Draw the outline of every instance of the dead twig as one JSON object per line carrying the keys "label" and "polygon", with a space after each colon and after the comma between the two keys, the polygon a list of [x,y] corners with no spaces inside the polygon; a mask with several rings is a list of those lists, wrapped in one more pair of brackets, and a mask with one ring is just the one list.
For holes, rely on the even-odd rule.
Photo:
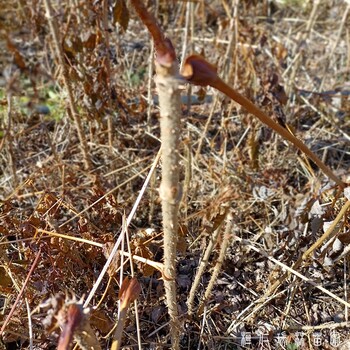
{"label": "dead twig", "polygon": [[79,114],[74,100],[73,91],[71,86],[70,79],[61,44],[59,36],[58,26],[57,23],[50,0],[45,0],[46,16],[48,20],[53,40],[56,50],[56,54],[62,71],[62,75],[65,87],[68,95],[68,99],[71,113],[74,119],[77,130],[81,148],[83,154],[84,162],[86,170],[89,170],[91,167],[91,163],[89,153],[88,146],[84,132],[81,119]]}

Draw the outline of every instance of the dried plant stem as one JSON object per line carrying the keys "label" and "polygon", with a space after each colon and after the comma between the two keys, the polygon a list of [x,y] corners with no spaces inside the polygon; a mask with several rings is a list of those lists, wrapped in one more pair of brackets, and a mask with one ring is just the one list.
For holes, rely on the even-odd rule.
{"label": "dried plant stem", "polygon": [[346,21],[348,14],[350,10],[350,4],[347,0],[347,5],[342,17],[341,23],[338,32],[336,40],[333,43],[333,45],[328,57],[327,56],[327,61],[325,65],[324,66],[324,71],[322,75],[323,76],[319,89],[321,91],[323,90],[324,84],[326,80],[328,77],[327,72],[330,68],[331,60],[335,52],[335,51],[339,46],[339,44],[344,27],[345,26],[347,21]]}
{"label": "dried plant stem", "polygon": [[204,129],[198,142],[198,144],[194,159],[196,161],[197,161],[200,155],[204,140],[208,130],[211,124],[212,118],[214,115],[215,110],[219,101],[218,99],[218,95],[216,93],[213,101],[211,109],[205,125]]}
{"label": "dried plant stem", "polygon": [[348,210],[350,207],[350,200],[348,200],[344,205],[340,211],[337,216],[333,221],[332,223],[326,231],[302,256],[303,260],[306,260],[312,252],[320,247],[323,243],[333,232],[336,228],[340,221],[343,217],[346,218],[346,214]]}
{"label": "dried plant stem", "polygon": [[152,90],[152,86],[154,70],[153,66],[154,48],[154,42],[152,41],[151,43],[149,59],[148,64],[148,73],[147,94],[147,99],[148,103],[147,112],[147,126],[150,131],[151,128],[151,114],[153,105]]}
{"label": "dried plant stem", "polygon": [[200,283],[200,280],[209,262],[210,254],[211,254],[214,247],[220,234],[223,223],[223,220],[221,223],[211,236],[206,249],[204,253],[198,269],[197,271],[193,282],[191,288],[187,302],[188,310],[188,314],[192,316],[194,309],[194,300],[196,293],[198,287]]}
{"label": "dried plant stem", "polygon": [[112,343],[111,350],[117,350],[120,348],[122,337],[124,326],[127,314],[128,308],[129,305],[125,305],[124,307],[121,307],[119,314],[118,323],[117,321],[117,326],[114,333],[114,339]]}
{"label": "dried plant stem", "polygon": [[160,195],[162,202],[162,207],[164,238],[164,269],[166,277],[164,282],[168,311],[169,312],[172,343],[172,349],[179,349],[179,345],[180,325],[178,317],[176,294],[176,252],[178,236],[178,211],[181,198],[181,191],[179,181],[179,141],[181,126],[180,122],[181,118],[181,99],[179,87],[179,81],[177,78],[178,71],[177,62],[175,60],[169,68],[156,63],[156,69],[157,73],[156,82],[159,96],[160,114],[160,123],[162,146],[162,179],[160,187]]}
{"label": "dried plant stem", "polygon": [[13,314],[18,303],[23,294],[31,276],[34,271],[35,267],[36,267],[40,257],[41,251],[41,249],[40,248],[33,263],[29,271],[21,289],[14,303],[10,312],[6,318],[1,328],[0,332],[0,336],[2,335]]}
{"label": "dried plant stem", "polygon": [[[108,26],[108,8],[109,0],[103,0],[103,4],[102,23],[106,47],[105,60],[105,65],[107,73],[106,79],[107,89],[109,97],[111,97],[111,84],[110,79],[111,75],[110,60],[110,46]],[[107,119],[108,143],[111,152],[113,149],[113,117],[111,113],[111,98],[108,99],[109,111]]]}
{"label": "dried plant stem", "polygon": [[91,168],[90,156],[89,155],[88,146],[83,129],[81,119],[76,107],[74,99],[68,71],[67,67],[65,62],[64,55],[60,41],[58,27],[56,20],[54,16],[52,6],[50,0],[45,0],[46,16],[48,20],[55,48],[56,48],[56,53],[62,73],[64,84],[68,95],[68,99],[71,113],[73,117],[76,126],[84,160],[85,169],[88,170]]}
{"label": "dried plant stem", "polygon": [[227,217],[226,222],[226,226],[221,245],[220,249],[219,256],[214,267],[213,272],[205,292],[203,300],[200,305],[198,310],[202,310],[205,302],[207,301],[210,296],[215,283],[221,270],[221,268],[225,259],[226,252],[229,245],[231,241],[232,236],[233,220],[233,216],[231,212],[230,212]]}
{"label": "dried plant stem", "polygon": [[33,350],[33,325],[32,321],[31,312],[30,306],[27,298],[25,298],[26,308],[27,308],[28,320],[29,338],[29,349],[32,350]]}
{"label": "dried plant stem", "polygon": [[126,227],[124,226],[105,264],[89,294],[84,303],[84,307],[88,306],[95,293],[103,279],[103,278],[112,262],[114,258],[118,251],[119,246],[122,240],[125,228],[129,226],[137,209],[140,202],[149,183],[153,173],[158,163],[160,156],[160,151],[152,164],[152,167],[145,181],[135,202],[132,209],[127,218]]}
{"label": "dried plant stem", "polygon": [[350,303],[340,298],[336,295],[325,288],[316,283],[311,279],[303,275],[294,269],[286,265],[269,255],[268,253],[261,249],[256,247],[249,242],[249,241],[242,239],[238,237],[235,237],[235,239],[243,244],[248,246],[252,249],[270,260],[276,264],[281,267],[290,274],[292,274],[298,277],[304,281],[310,284],[324,293],[347,307],[350,307]]}
{"label": "dried plant stem", "polygon": [[18,185],[18,180],[17,175],[15,158],[13,148],[13,143],[11,126],[12,116],[12,97],[11,93],[7,93],[8,112],[7,110],[8,121],[7,134],[6,132],[7,137],[7,141],[9,157],[9,161],[11,166],[13,179],[13,183],[15,187]]}
{"label": "dried plant stem", "polygon": [[[317,17],[317,13],[320,2],[320,0],[314,0],[313,3],[313,7],[310,14],[305,30],[305,32],[299,32],[296,37],[295,42],[299,44],[295,46],[293,52],[292,57],[294,57],[293,61],[283,74],[284,77],[291,68],[291,73],[288,80],[286,84],[286,91],[287,95],[289,95],[294,86],[294,82],[301,63],[303,62],[304,50],[300,50],[300,43],[306,42],[310,35],[312,29],[316,21]],[[288,102],[287,108],[289,105],[289,100]]]}

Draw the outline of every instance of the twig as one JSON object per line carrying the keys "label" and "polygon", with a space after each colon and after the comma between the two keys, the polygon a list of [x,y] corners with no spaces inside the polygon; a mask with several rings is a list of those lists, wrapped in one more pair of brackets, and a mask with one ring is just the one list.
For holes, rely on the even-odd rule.
{"label": "twig", "polygon": [[[85,299],[84,307],[87,307],[93,297],[110,265],[112,262],[117,252],[122,239],[123,233],[121,233],[118,238],[111,252],[109,257],[106,262],[95,283],[86,300]],[[126,226],[129,226],[141,200],[150,180],[151,177],[158,163],[160,156],[160,151],[154,161],[150,171],[141,189],[139,194],[127,219]]]}
{"label": "twig", "polygon": [[68,95],[68,99],[71,113],[73,117],[77,130],[79,139],[83,154],[84,162],[86,170],[89,170],[91,167],[91,163],[88,148],[88,146],[83,129],[81,119],[76,107],[73,95],[73,91],[70,83],[70,79],[67,67],[65,62],[64,53],[60,41],[58,27],[56,20],[54,16],[52,6],[50,0],[45,0],[46,16],[48,20],[51,32],[56,50],[56,54],[59,62],[62,73],[64,84]]}
{"label": "twig", "polygon": [[221,270],[223,263],[225,259],[227,249],[231,241],[233,234],[232,235],[233,221],[233,216],[230,211],[226,219],[226,226],[224,234],[221,241],[221,245],[219,255],[213,270],[212,275],[209,282],[205,292],[203,300],[199,307],[200,313],[206,300],[207,301],[211,294],[215,283]]}
{"label": "twig", "polygon": [[12,316],[19,301],[23,294],[31,276],[39,260],[41,252],[41,248],[39,248],[39,250],[33,263],[29,271],[21,289],[12,307],[10,312],[6,318],[3,325],[2,326],[0,332],[0,336],[2,336],[7,325]]}
{"label": "twig", "polygon": [[320,247],[325,240],[330,236],[343,217],[346,218],[346,213],[350,207],[350,200],[348,200],[344,205],[338,214],[324,234],[303,254],[302,259],[306,260],[313,251]]}
{"label": "twig", "polygon": [[29,303],[27,299],[28,298],[25,298],[26,308],[27,308],[28,320],[29,339],[29,344],[30,350],[33,350],[33,326],[32,322],[31,311]]}
{"label": "twig", "polygon": [[111,113],[112,108],[111,107],[111,82],[110,77],[111,79],[110,56],[110,47],[108,21],[108,8],[109,0],[103,0],[102,15],[102,27],[104,35],[105,41],[106,51],[105,56],[106,78],[106,82],[108,94],[108,105],[109,109],[107,118],[108,128],[108,140],[110,151],[112,151],[113,147],[113,117]]}
{"label": "twig", "polygon": [[274,121],[260,109],[249,100],[228,85],[217,75],[216,68],[209,63],[202,57],[198,55],[193,55],[187,58],[182,73],[185,78],[191,83],[202,86],[206,86],[208,85],[217,89],[238,103],[248,111],[258,118],[260,121],[270,127],[286,140],[287,140],[309,157],[328,177],[341,187],[345,187],[345,184],[334,174],[332,170],[323,163],[306,145],[292,134],[286,129]]}
{"label": "twig", "polygon": [[[14,186],[16,187],[18,183],[17,173],[16,168],[15,158],[13,150],[13,146],[12,142],[13,142],[11,126],[12,120],[12,96],[11,92],[7,92],[7,102],[8,106],[7,113],[7,128],[6,132],[8,148],[9,156],[9,161],[11,168],[13,176],[14,182]],[[4,136],[4,140],[6,139]]]}
{"label": "twig", "polygon": [[223,221],[222,220],[220,224],[211,236],[206,249],[201,260],[199,267],[197,271],[193,282],[191,288],[187,302],[188,310],[188,314],[191,315],[193,314],[193,308],[194,308],[193,304],[197,289],[200,283],[201,278],[205,270],[205,269],[209,262],[209,258],[220,234],[223,223]]}

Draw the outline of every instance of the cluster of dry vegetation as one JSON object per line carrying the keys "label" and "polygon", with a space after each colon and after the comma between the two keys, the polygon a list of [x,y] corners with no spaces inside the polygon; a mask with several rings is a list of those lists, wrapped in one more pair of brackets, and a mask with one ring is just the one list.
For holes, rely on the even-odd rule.
{"label": "cluster of dry vegetation", "polygon": [[[348,291],[350,227],[348,212],[350,205],[349,177],[350,157],[350,1],[260,1],[248,0],[148,1],[18,0],[1,2],[0,27],[0,116],[0,301],[1,349],[26,349],[88,349],[164,349],[224,349],[257,348],[314,349],[316,331],[324,349],[348,349],[349,310]],[[176,126],[159,126],[170,113],[164,110],[165,93],[180,90],[183,96],[177,94]],[[164,186],[166,166],[174,177]],[[221,79],[236,90],[229,91],[217,77],[214,65]],[[164,137],[166,130],[174,138],[172,147]],[[249,107],[238,91],[259,108]],[[252,334],[252,344],[242,342],[246,334]],[[171,89],[164,81],[171,74]],[[336,330],[337,344],[329,335]],[[276,341],[283,331],[284,343]],[[183,78],[177,73],[181,64]],[[147,10],[154,18],[145,16]]]}

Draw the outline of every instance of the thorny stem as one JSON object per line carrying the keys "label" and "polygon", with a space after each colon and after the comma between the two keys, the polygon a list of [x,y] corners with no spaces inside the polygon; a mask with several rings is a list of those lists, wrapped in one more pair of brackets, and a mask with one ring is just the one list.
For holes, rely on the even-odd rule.
{"label": "thorny stem", "polygon": [[56,18],[54,16],[53,11],[50,0],[45,0],[46,16],[48,20],[54,44],[56,49],[56,53],[62,72],[63,79],[66,90],[68,95],[68,99],[71,113],[73,117],[76,126],[79,139],[83,154],[84,161],[86,170],[90,170],[91,164],[88,150],[88,146],[83,129],[81,119],[76,107],[74,100],[73,93],[71,85],[68,71],[64,57],[64,53],[61,46]]}
{"label": "thorny stem", "polygon": [[210,64],[202,57],[198,55],[192,55],[186,59],[183,71],[184,77],[190,82],[196,85],[204,86],[208,85],[215,88],[223,93],[230,98],[238,103],[250,113],[257,117],[260,121],[274,130],[285,139],[290,142],[305,154],[331,179],[338,185],[344,188],[345,184],[332,172],[332,170],[323,163],[305,144],[280,125],[274,121],[260,109],[249,100],[228,85],[217,75],[215,67]]}
{"label": "thorny stem", "polygon": [[[179,203],[181,199],[181,192],[179,182],[179,146],[181,110],[181,104],[179,88],[179,81],[171,74],[164,74],[167,70],[164,66],[160,67],[156,64],[157,77],[156,80],[159,97],[159,102],[161,114],[160,122],[162,146],[162,179],[160,187],[160,195],[162,202],[162,207],[164,238],[164,273],[168,277],[164,279],[164,284],[170,321],[172,344],[173,349],[179,349],[179,336],[180,326],[178,318],[177,302],[176,297],[176,253],[178,229],[178,213]],[[173,65],[170,70],[175,70],[176,62]]]}
{"label": "thorny stem", "polygon": [[167,276],[164,280],[164,284],[168,311],[170,318],[170,328],[172,347],[175,350],[179,349],[180,323],[178,317],[176,294],[176,252],[178,236],[178,211],[181,198],[181,193],[179,181],[179,142],[181,126],[181,102],[179,86],[181,81],[178,78],[179,69],[175,51],[170,40],[165,37],[155,19],[148,11],[141,1],[131,0],[132,3],[139,17],[146,26],[153,38],[156,55],[155,63],[157,76],[156,81],[159,96],[160,116],[160,123],[162,146],[162,179],[160,187],[160,195],[162,203],[163,228],[164,232],[164,275]]}

